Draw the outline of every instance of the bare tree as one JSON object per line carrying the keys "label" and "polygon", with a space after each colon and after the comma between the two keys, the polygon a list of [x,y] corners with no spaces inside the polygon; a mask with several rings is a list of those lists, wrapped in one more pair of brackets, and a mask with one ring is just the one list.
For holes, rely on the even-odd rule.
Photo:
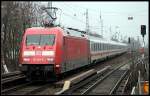
{"label": "bare tree", "polygon": [[35,3],[31,2],[26,2],[8,1],[4,1],[2,2],[1,11],[2,15],[1,16],[1,38],[1,52],[2,52],[1,56],[3,63],[7,64],[8,67],[10,71],[12,71],[16,70],[19,62],[18,61],[19,52],[20,42],[22,38],[23,32],[24,34],[25,29],[31,27],[33,23],[37,20],[37,14],[39,10],[39,8]]}

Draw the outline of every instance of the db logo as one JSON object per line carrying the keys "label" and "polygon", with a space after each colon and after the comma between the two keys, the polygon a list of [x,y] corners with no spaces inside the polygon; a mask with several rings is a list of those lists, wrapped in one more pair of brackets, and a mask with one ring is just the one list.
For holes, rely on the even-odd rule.
{"label": "db logo", "polygon": [[37,55],[41,55],[43,53],[40,51],[36,51],[35,54]]}

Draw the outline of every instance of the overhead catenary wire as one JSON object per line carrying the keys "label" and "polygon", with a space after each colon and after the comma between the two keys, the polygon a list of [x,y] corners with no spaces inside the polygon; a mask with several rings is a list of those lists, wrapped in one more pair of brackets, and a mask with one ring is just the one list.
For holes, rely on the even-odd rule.
{"label": "overhead catenary wire", "polygon": [[[79,16],[73,16],[70,14],[71,10],[69,10],[69,13],[64,12],[64,11],[62,12],[63,15],[67,16],[73,19],[71,19],[85,24],[86,22],[84,22],[83,20],[77,18]],[[76,12],[74,9],[75,9],[74,7],[69,7],[69,6],[71,6],[70,4],[69,6],[64,6],[64,5],[61,6],[65,7],[65,10],[67,8],[67,9],[71,9],[72,8],[72,9],[74,10],[74,12]],[[76,8],[76,11],[78,8]],[[68,5],[67,3],[66,5]],[[91,9],[89,9],[90,11]],[[61,21],[59,20],[59,22]],[[61,17],[62,15],[60,16]],[[67,7],[68,7],[68,8]],[[73,9],[74,8],[74,9]],[[93,9],[92,9],[93,10]],[[68,11],[68,10],[67,10]],[[90,26],[91,27],[91,26]],[[92,28],[93,28],[93,27]]]}
{"label": "overhead catenary wire", "polygon": [[[145,12],[147,11],[145,10],[141,10],[139,11],[129,12],[129,13],[123,12],[113,12],[111,11],[103,12],[104,14],[102,15],[127,15],[128,16],[129,14],[133,15],[132,14],[136,15],[134,14],[138,15],[136,14],[143,15],[138,13]],[[75,6],[73,7],[72,8],[76,7],[74,8],[76,8],[77,11],[79,9],[77,8],[85,9],[83,10],[87,9],[87,7],[85,7],[77,5],[76,6],[73,4],[69,5],[70,6]],[[89,10],[90,12],[95,13],[95,11],[99,11],[95,9],[88,8]]]}
{"label": "overhead catenary wire", "polygon": [[63,14],[70,17],[74,20],[76,19],[78,21],[85,24],[85,22],[72,16],[64,12],[61,13]]}
{"label": "overhead catenary wire", "polygon": [[[77,21],[81,23],[85,24],[87,23],[82,20],[78,19],[78,18],[73,16],[68,13],[65,12],[61,12],[61,14],[64,14],[66,16],[67,16],[73,20]],[[89,26],[91,30],[98,29],[100,29],[99,26]],[[60,25],[60,21],[59,19],[59,23]],[[61,18],[62,15],[60,17]],[[61,11],[62,11],[62,10],[61,9]]]}

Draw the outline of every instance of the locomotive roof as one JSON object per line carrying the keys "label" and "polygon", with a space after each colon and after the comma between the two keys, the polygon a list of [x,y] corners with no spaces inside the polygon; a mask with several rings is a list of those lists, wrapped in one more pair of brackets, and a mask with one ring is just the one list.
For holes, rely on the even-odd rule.
{"label": "locomotive roof", "polygon": [[[127,44],[119,42],[114,41],[104,38],[103,38],[92,36],[89,35],[88,38],[90,41],[101,43],[105,43],[109,44],[118,45],[127,46]],[[66,35],[72,36],[85,38],[86,37],[88,36],[84,33],[75,31],[76,30],[70,30],[66,28],[55,27],[51,27],[54,28],[63,29],[64,30],[63,33],[66,37]],[[45,29],[45,27],[31,27],[33,28],[29,28],[32,29]],[[84,35],[85,37],[81,36]],[[70,34],[67,33],[68,31],[69,33]],[[49,28],[49,27],[48,26],[48,28]]]}

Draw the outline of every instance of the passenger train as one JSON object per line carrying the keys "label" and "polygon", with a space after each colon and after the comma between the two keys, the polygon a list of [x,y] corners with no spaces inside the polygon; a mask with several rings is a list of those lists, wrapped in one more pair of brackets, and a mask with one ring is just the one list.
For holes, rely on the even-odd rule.
{"label": "passenger train", "polygon": [[82,31],[74,30],[70,28],[52,27],[35,27],[31,28],[27,28],[23,36],[20,49],[19,63],[22,72],[24,72],[29,80],[40,80],[51,79],[51,76],[60,76],[60,74],[74,70],[80,68],[98,61],[105,58],[110,57],[123,53],[127,51],[127,44],[117,42],[89,35],[87,35]]}

